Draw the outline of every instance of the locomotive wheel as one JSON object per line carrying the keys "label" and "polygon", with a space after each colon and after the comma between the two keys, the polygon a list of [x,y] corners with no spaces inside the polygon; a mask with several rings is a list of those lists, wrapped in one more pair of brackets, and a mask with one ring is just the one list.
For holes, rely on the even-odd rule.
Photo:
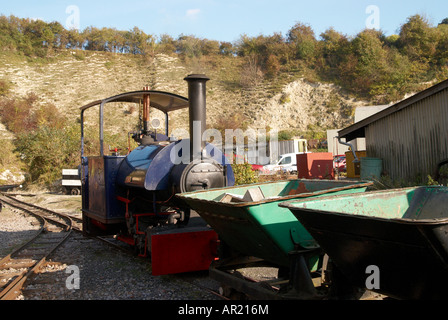
{"label": "locomotive wheel", "polygon": [[146,257],[148,253],[148,248],[146,248],[146,231],[144,236],[138,236],[135,241],[134,252],[134,254],[140,257]]}
{"label": "locomotive wheel", "polygon": [[188,224],[190,217],[190,209],[183,209],[179,210],[181,213],[181,217],[183,214],[183,219],[179,219],[177,222],[177,225],[180,226],[186,226]]}

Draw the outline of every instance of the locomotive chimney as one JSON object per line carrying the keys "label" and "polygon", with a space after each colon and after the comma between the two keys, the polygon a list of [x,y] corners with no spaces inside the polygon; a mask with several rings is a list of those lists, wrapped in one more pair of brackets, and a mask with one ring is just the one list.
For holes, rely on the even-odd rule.
{"label": "locomotive chimney", "polygon": [[[149,123],[150,103],[150,96],[149,94],[143,96],[143,130],[145,134],[149,131]],[[143,90],[148,91],[151,89],[147,86],[146,85],[143,89]]]}
{"label": "locomotive chimney", "polygon": [[189,113],[190,143],[190,161],[201,159],[201,155],[202,151],[205,147],[205,141],[202,141],[202,135],[206,128],[206,82],[211,79],[202,74],[192,74],[183,79],[188,82]]}

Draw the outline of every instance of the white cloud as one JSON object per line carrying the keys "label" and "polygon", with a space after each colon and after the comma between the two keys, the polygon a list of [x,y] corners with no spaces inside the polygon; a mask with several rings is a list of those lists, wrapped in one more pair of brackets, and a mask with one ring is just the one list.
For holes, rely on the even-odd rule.
{"label": "white cloud", "polygon": [[202,11],[199,9],[188,9],[186,12],[186,16],[187,18],[192,20],[196,19],[199,14]]}

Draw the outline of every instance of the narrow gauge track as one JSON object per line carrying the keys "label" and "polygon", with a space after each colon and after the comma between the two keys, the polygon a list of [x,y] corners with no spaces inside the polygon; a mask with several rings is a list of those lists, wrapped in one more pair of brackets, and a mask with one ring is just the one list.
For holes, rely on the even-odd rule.
{"label": "narrow gauge track", "polygon": [[[60,216],[68,218],[72,220],[72,227],[73,231],[82,232],[82,218],[77,217],[72,215],[68,215],[63,213],[58,213],[51,210],[18,200],[15,196],[19,195],[24,196],[35,196],[28,194],[18,194],[10,193],[6,194],[0,192],[0,194],[14,201],[22,206],[24,206],[32,209],[36,209],[47,213],[54,216]],[[87,236],[90,238],[94,238],[106,243],[111,246],[116,248],[122,251],[129,252],[133,252],[129,249],[127,249],[118,243],[118,241],[111,237],[105,236]]]}
{"label": "narrow gauge track", "polygon": [[39,270],[46,261],[47,257],[53,253],[70,235],[74,228],[77,228],[71,217],[32,205],[24,203],[0,192],[0,200],[2,203],[36,217],[40,224],[40,228],[33,237],[24,244],[0,260],[0,300],[14,300],[20,293],[23,285],[27,279]]}
{"label": "narrow gauge track", "polygon": [[[0,201],[14,208],[36,217],[42,226],[30,240],[0,260],[0,300],[13,300],[19,295],[22,287],[25,282],[33,273],[37,273],[46,261],[47,257],[51,255],[59,246],[63,244],[73,231],[82,232],[82,218],[57,212],[28,203],[22,201],[15,198],[18,194],[5,193],[0,191]],[[95,236],[97,237],[89,236],[89,238],[93,238],[101,241],[113,247],[132,255],[133,251],[118,243],[116,239],[109,237]],[[213,290],[204,286],[189,280],[183,280],[222,299],[228,300],[228,298]]]}

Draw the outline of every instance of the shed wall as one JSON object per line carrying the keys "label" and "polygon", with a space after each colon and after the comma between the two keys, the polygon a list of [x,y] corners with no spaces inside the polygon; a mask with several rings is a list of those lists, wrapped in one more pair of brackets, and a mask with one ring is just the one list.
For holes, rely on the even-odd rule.
{"label": "shed wall", "polygon": [[367,155],[371,157],[383,158],[383,171],[388,174],[394,180],[398,179],[410,182],[426,179],[427,175],[434,175],[437,165],[442,160],[448,158],[448,88],[419,101],[401,110],[372,123],[366,127]]}

